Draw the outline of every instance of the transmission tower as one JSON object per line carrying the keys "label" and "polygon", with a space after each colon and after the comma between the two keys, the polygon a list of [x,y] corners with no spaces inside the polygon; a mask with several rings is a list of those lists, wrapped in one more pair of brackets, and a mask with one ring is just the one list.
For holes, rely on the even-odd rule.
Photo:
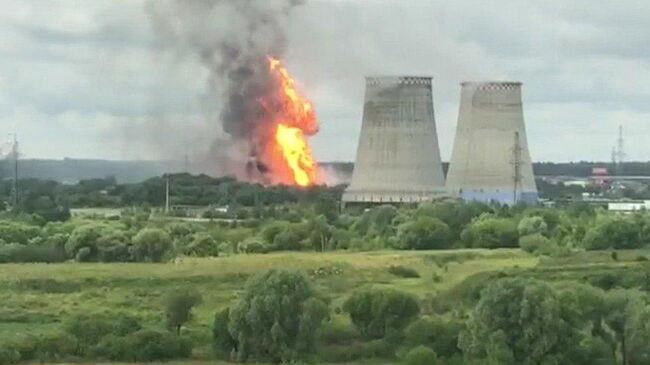
{"label": "transmission tower", "polygon": [[625,158],[624,145],[623,130],[623,126],[619,124],[619,135],[617,141],[616,162],[617,160],[616,167],[616,171],[617,175],[622,175],[623,173],[623,163]]}
{"label": "transmission tower", "polygon": [[521,186],[522,180],[521,168],[523,164],[522,157],[522,148],[520,142],[519,133],[517,130],[514,134],[514,141],[512,151],[512,158],[511,163],[513,166],[513,205],[517,204],[518,196],[518,191]]}

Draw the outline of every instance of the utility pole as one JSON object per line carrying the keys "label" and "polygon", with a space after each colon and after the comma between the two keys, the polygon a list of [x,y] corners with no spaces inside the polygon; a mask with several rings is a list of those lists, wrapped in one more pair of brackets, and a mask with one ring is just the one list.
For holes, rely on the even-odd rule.
{"label": "utility pole", "polygon": [[512,161],[514,173],[513,174],[513,205],[517,205],[518,195],[518,189],[521,184],[522,178],[521,170],[522,162],[521,153],[522,155],[522,148],[520,144],[519,133],[518,131],[514,132],[514,137],[513,152]]}
{"label": "utility pole", "polygon": [[18,211],[18,200],[19,202],[18,196],[19,194],[18,189],[19,167],[19,155],[17,135],[14,131],[13,138],[12,153],[14,161],[14,171],[12,193],[12,207],[14,211]]}
{"label": "utility pole", "polygon": [[170,206],[170,175],[168,174],[164,177],[166,177],[166,183],[165,202],[165,214],[167,215],[169,214]]}

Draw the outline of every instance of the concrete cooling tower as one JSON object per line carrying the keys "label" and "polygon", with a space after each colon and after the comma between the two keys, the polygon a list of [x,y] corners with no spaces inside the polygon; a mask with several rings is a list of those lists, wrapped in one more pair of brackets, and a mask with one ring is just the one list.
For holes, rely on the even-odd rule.
{"label": "concrete cooling tower", "polygon": [[517,82],[463,82],[457,129],[447,177],[447,188],[451,194],[460,196],[466,200],[473,200],[486,202],[493,201],[508,204],[520,202],[533,203],[537,202],[538,196],[533,173],[531,158],[528,148],[522,108],[521,83]]}
{"label": "concrete cooling tower", "polygon": [[351,184],[343,195],[343,202],[349,203],[414,202],[426,201],[445,194],[443,173],[435,124],[432,94],[432,79],[428,77],[368,77],[366,81],[366,91],[361,132]]}

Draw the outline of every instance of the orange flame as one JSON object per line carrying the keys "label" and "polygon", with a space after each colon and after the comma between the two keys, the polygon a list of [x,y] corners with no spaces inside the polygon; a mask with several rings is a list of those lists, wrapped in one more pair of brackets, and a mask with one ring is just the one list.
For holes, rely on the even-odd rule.
{"label": "orange flame", "polygon": [[319,183],[319,170],[305,136],[316,134],[318,130],[318,123],[311,103],[296,90],[295,84],[288,72],[281,64],[279,60],[269,57],[269,67],[279,86],[278,104],[279,111],[276,115],[274,137],[278,153],[272,153],[275,157],[273,161],[273,167],[278,174],[282,175],[284,170],[291,176],[279,176],[281,182],[294,184],[305,187]]}

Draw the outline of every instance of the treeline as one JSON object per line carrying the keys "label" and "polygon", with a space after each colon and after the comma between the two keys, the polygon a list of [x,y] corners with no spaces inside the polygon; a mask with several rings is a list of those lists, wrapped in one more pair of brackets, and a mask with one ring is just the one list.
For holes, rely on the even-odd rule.
{"label": "treeline", "polygon": [[631,249],[650,246],[650,216],[644,212],[628,215],[619,215],[580,204],[561,209],[518,206],[512,207],[447,200],[413,206],[396,207],[388,205],[339,213],[336,198],[323,194],[315,202],[238,208],[237,215],[246,219],[220,220],[204,223],[183,222],[156,216],[145,210],[124,210],[122,217],[72,220],[65,222],[43,222],[28,215],[12,221],[0,219],[0,262],[55,262],[69,260],[84,262],[156,262],[167,261],[179,256],[195,256],[199,257],[280,251],[379,250],[383,249],[420,250],[475,248],[520,248],[539,255],[559,256],[580,250]]}
{"label": "treeline", "polygon": [[[636,289],[618,288],[606,291],[588,284],[566,281],[552,283],[524,277],[492,277],[477,295],[448,304],[447,309],[423,316],[426,301],[412,294],[378,286],[355,291],[342,302],[330,302],[308,277],[298,271],[270,270],[249,279],[242,292],[230,306],[216,310],[211,327],[214,358],[241,363],[339,363],[377,359],[408,365],[454,364],[459,365],[507,365],[536,364],[579,365],[607,364],[638,365],[647,364],[650,356],[650,307],[647,294]],[[165,319],[159,324],[144,328],[137,319],[126,314],[109,316],[80,314],[69,319],[47,334],[0,339],[0,364],[11,364],[23,361],[118,361],[141,362],[189,358],[195,341],[186,329],[191,323],[193,308],[202,303],[202,294],[188,287],[167,294],[161,309]],[[348,317],[346,322],[332,320],[332,314]],[[207,324],[194,323],[198,328]]]}
{"label": "treeline", "polygon": [[[275,186],[265,187],[261,185],[239,182],[229,177],[215,178],[204,175],[175,174],[161,177],[152,178],[138,184],[118,184],[114,178],[108,178],[83,180],[73,185],[65,185],[51,180],[27,179],[20,180],[18,205],[14,211],[22,213],[38,215],[45,222],[67,220],[70,215],[69,208],[161,207],[165,205],[167,180],[170,182],[170,203],[174,205],[231,207],[234,213],[239,206],[247,207],[275,205],[317,200],[320,195],[331,195],[338,200],[344,187],[332,187],[318,186],[305,189],[285,186]],[[13,184],[11,180],[0,180],[0,208],[9,209],[13,198],[12,194]]]}

